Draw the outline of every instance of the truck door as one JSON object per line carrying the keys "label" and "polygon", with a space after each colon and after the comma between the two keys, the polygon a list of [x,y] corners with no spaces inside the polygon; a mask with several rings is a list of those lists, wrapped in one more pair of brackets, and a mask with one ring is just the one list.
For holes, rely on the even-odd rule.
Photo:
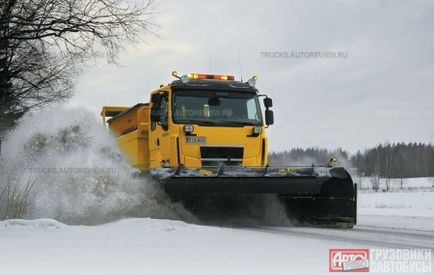
{"label": "truck door", "polygon": [[150,156],[151,168],[161,167],[165,165],[169,165],[170,161],[170,145],[169,122],[169,110],[170,106],[169,95],[167,92],[160,91],[155,93],[151,95],[151,112],[150,135]]}

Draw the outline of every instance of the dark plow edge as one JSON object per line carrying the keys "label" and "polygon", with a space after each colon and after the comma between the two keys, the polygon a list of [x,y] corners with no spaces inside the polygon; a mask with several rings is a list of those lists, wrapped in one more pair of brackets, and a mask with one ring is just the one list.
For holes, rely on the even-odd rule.
{"label": "dark plow edge", "polygon": [[208,194],[219,195],[276,194],[285,207],[290,218],[294,218],[302,224],[341,228],[352,228],[357,222],[357,185],[353,183],[352,179],[348,172],[342,167],[330,168],[330,176],[315,176],[314,174],[273,176],[264,175],[234,176],[224,174],[207,176],[185,175],[177,175],[175,171],[171,176],[163,179],[157,178],[162,184],[166,193],[177,198],[191,198]]}

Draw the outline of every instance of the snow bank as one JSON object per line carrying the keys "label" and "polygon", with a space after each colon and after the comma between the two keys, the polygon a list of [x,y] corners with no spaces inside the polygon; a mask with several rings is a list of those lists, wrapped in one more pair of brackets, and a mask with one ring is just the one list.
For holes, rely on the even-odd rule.
{"label": "snow bank", "polygon": [[0,230],[7,230],[14,229],[12,230],[21,229],[45,229],[49,228],[56,229],[61,229],[66,227],[67,226],[53,219],[41,219],[31,220],[13,219],[9,219],[11,220],[0,221]]}

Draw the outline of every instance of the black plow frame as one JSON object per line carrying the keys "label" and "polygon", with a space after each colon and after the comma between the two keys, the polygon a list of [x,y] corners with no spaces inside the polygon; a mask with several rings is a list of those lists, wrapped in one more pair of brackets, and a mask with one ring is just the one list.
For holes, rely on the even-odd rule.
{"label": "black plow frame", "polygon": [[151,175],[161,183],[166,193],[177,198],[186,198],[191,202],[191,198],[209,195],[224,195],[222,196],[257,194],[276,194],[285,205],[289,214],[301,220],[315,220],[326,223],[343,223],[352,225],[356,223],[357,211],[357,187],[353,182],[349,173],[343,167],[316,166],[278,167],[236,167],[223,165],[215,167],[186,168],[182,166],[175,169],[171,168],[162,168],[151,171]]}

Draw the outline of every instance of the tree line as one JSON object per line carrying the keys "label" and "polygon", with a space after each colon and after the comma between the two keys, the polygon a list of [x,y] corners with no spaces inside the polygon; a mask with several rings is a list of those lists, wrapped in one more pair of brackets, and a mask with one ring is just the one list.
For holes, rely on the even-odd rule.
{"label": "tree line", "polygon": [[342,149],[330,150],[319,148],[309,148],[305,149],[299,148],[295,148],[288,151],[278,152],[270,152],[269,157],[270,165],[323,165],[328,163],[331,156],[338,156],[338,165],[342,165],[348,169],[354,168],[360,176],[377,176],[387,178],[427,177],[434,177],[434,147],[432,144],[416,143],[396,143],[392,144],[381,144],[373,148],[358,152],[352,155]]}

